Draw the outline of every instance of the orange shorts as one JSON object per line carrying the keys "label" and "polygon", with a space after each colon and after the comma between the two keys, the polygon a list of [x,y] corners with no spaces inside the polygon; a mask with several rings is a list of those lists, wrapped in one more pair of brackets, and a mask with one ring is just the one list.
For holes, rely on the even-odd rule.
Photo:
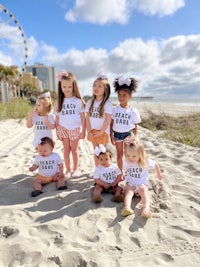
{"label": "orange shorts", "polygon": [[[98,143],[99,144],[97,145],[102,144],[105,146],[108,144],[109,138],[108,134],[104,132],[104,133],[99,136],[92,138],[88,136],[87,135],[87,140],[94,143],[94,142]],[[100,132],[100,130],[93,129],[91,132],[93,133],[91,134],[94,134]]]}
{"label": "orange shorts", "polygon": [[43,184],[47,184],[53,182],[55,180],[55,176],[47,177],[43,176],[39,174],[36,176],[36,179],[40,180],[42,183]]}
{"label": "orange shorts", "polygon": [[80,133],[80,128],[76,128],[71,130],[69,130],[60,125],[57,125],[56,127],[56,131],[58,139],[62,141],[63,139],[67,138],[71,141],[73,141],[79,139]]}

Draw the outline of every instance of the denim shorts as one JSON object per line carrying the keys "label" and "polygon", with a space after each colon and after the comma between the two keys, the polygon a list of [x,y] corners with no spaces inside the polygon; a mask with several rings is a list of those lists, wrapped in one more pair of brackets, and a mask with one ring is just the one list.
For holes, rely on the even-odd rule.
{"label": "denim shorts", "polygon": [[116,142],[121,142],[122,141],[127,137],[131,135],[131,132],[123,132],[125,133],[115,132],[114,130],[114,138]]}

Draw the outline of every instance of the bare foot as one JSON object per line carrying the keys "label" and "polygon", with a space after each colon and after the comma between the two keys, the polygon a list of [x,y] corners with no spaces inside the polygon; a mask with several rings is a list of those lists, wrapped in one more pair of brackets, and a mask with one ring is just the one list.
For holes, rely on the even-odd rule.
{"label": "bare foot", "polygon": [[145,207],[144,207],[142,211],[141,216],[142,217],[146,219],[147,219],[151,218],[151,214],[149,210],[149,208]]}

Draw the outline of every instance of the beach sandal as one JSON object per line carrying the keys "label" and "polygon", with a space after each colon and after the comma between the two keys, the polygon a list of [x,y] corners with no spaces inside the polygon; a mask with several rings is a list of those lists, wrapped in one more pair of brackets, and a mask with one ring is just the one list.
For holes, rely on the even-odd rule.
{"label": "beach sandal", "polygon": [[94,196],[93,200],[95,203],[99,203],[103,201],[102,200],[101,196]]}
{"label": "beach sandal", "polygon": [[41,190],[35,190],[31,192],[31,196],[34,197],[35,197],[43,193]]}
{"label": "beach sandal", "polygon": [[121,214],[123,217],[124,217],[134,214],[134,211],[130,208],[123,208]]}
{"label": "beach sandal", "polygon": [[60,190],[64,190],[68,188],[65,184],[64,186],[60,186],[60,187],[56,189]]}
{"label": "beach sandal", "polygon": [[148,208],[144,208],[141,214],[141,217],[146,218],[144,219],[148,219],[151,218],[151,214]]}

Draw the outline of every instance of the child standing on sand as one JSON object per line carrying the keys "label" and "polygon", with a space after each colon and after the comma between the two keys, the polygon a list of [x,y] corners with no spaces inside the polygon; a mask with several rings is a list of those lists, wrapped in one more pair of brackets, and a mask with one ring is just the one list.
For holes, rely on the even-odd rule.
{"label": "child standing on sand", "polygon": [[34,110],[30,113],[27,119],[26,125],[29,129],[30,128],[34,126],[34,137],[33,144],[36,148],[38,141],[39,140],[43,137],[50,137],[52,140],[53,138],[52,130],[55,129],[55,124],[54,115],[50,114],[52,106],[51,95],[50,97],[50,92],[47,92],[38,97]]}
{"label": "child standing on sand", "polygon": [[51,138],[47,137],[44,137],[40,139],[42,140],[38,140],[38,143],[36,147],[38,154],[35,158],[34,163],[28,170],[32,172],[39,168],[39,172],[36,177],[33,183],[34,190],[31,194],[32,197],[35,197],[43,193],[42,188],[42,186],[52,182],[57,182],[57,189],[60,190],[67,189],[67,185],[66,187],[65,182],[63,171],[63,164],[59,154],[53,152],[53,149],[55,144]]}
{"label": "child standing on sand", "polygon": [[148,177],[149,169],[154,169],[156,173],[158,179],[161,180],[163,176],[160,171],[159,165],[148,157],[145,152],[142,143],[137,139],[133,138],[133,140],[129,139],[125,146],[125,151],[124,153],[125,157],[123,166],[125,173],[124,177],[126,184],[124,190],[125,195],[124,200],[124,207],[121,212],[122,216],[127,216],[133,214],[134,212],[131,207],[132,198],[134,194],[138,193],[141,199],[143,206],[141,216],[145,218],[151,218],[150,207],[150,199],[148,193],[149,181]]}
{"label": "child standing on sand", "polygon": [[99,164],[96,168],[94,174],[95,186],[93,194],[93,199],[95,203],[99,203],[102,201],[101,194],[102,192],[106,192],[108,193],[110,192],[114,194],[114,201],[119,202],[123,202],[122,192],[122,188],[118,186],[118,184],[121,180],[122,173],[120,169],[117,166],[117,165],[111,162],[112,158],[112,155],[110,150],[101,144],[100,145],[95,147],[95,154],[98,158]]}
{"label": "child standing on sand", "polygon": [[[69,179],[72,174],[72,177],[78,177],[80,174],[78,170],[79,156],[78,150],[78,146],[79,140],[85,138],[85,118],[84,107],[85,103],[80,94],[77,82],[75,76],[71,73],[63,70],[57,75],[58,81],[58,98],[57,105],[55,110],[56,120],[56,132],[59,140],[61,140],[63,145],[64,151],[64,159],[66,170],[65,177]],[[72,153],[73,165],[73,170],[71,175],[70,160],[70,152]]]}
{"label": "child standing on sand", "polygon": [[115,106],[113,109],[110,131],[110,135],[112,144],[116,146],[117,156],[117,162],[118,166],[122,171],[122,162],[124,146],[123,142],[125,138],[131,135],[132,133],[137,134],[137,124],[141,122],[140,114],[136,108],[130,106],[129,102],[132,98],[133,92],[136,92],[137,86],[137,81],[133,78],[127,78],[122,77],[115,79],[114,84],[115,91],[118,95],[119,105]]}
{"label": "child standing on sand", "polygon": [[[94,148],[100,144],[107,146],[109,139],[110,130],[110,126],[112,110],[112,104],[109,99],[110,93],[110,85],[107,76],[103,73],[99,73],[93,84],[93,94],[92,98],[87,101],[85,110],[86,114],[86,126],[88,135],[87,137],[90,142],[92,142]],[[94,155],[95,166],[99,165],[98,164],[98,160],[95,154]]]}

